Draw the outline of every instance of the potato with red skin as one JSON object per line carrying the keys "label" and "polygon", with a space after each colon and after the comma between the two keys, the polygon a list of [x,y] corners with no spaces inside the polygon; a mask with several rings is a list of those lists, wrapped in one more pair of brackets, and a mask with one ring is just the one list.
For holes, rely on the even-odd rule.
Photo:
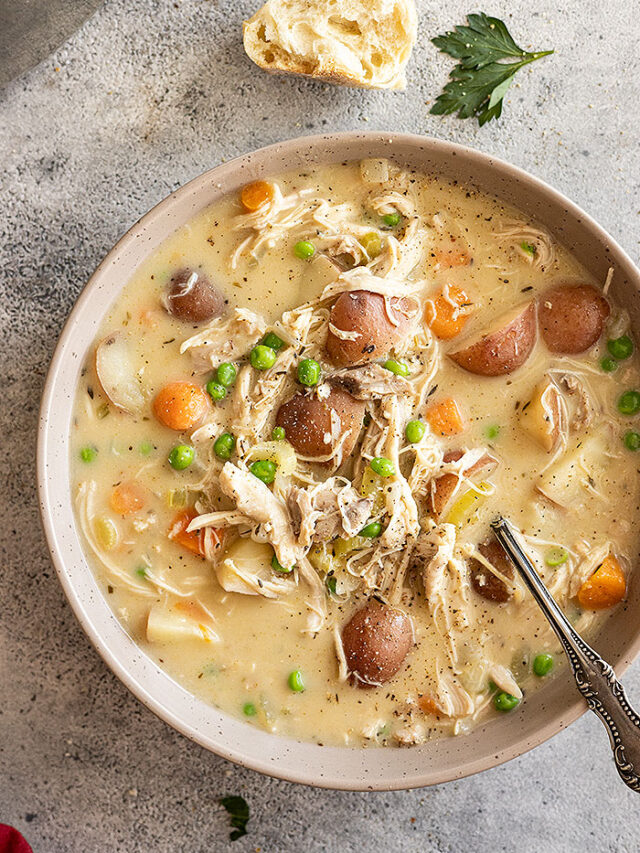
{"label": "potato with red skin", "polygon": [[390,311],[395,323],[391,322],[385,304],[385,297],[377,293],[362,290],[342,293],[331,308],[330,322],[333,327],[344,332],[358,334],[354,339],[342,339],[330,329],[327,337],[326,348],[330,360],[338,367],[355,366],[379,359],[388,354],[395,344],[408,334],[414,322],[415,304],[412,299],[405,297],[392,297],[388,300]]}
{"label": "potato with red skin", "polygon": [[610,307],[606,299],[598,289],[591,285],[579,283],[571,284],[555,285],[540,296],[538,311],[539,321],[542,338],[551,352],[561,354],[581,354],[594,345],[602,334],[605,321],[610,313]]}
{"label": "potato with red skin", "polygon": [[356,612],[342,629],[342,643],[349,672],[354,682],[360,687],[373,687],[389,681],[399,670],[414,643],[414,638],[411,620],[403,611],[385,604],[375,599],[370,599],[366,605]]}
{"label": "potato with red skin", "polygon": [[450,358],[461,367],[469,372],[484,376],[497,376],[509,374],[523,365],[531,353],[536,341],[536,323],[535,302],[530,302],[499,318],[494,329],[486,333],[464,349],[449,354]]}
{"label": "potato with red skin", "polygon": [[328,457],[338,441],[327,443],[324,436],[332,434],[332,411],[336,412],[341,424],[341,435],[347,430],[351,431],[342,446],[342,459],[347,458],[353,450],[361,431],[365,410],[365,404],[357,400],[341,388],[333,387],[327,397],[322,399],[315,394],[298,393],[281,405],[276,416],[276,426],[282,427],[285,431],[286,438],[300,455],[311,457]]}
{"label": "potato with red skin", "polygon": [[203,274],[190,269],[183,269],[178,272],[170,279],[164,299],[165,306],[168,312],[179,319],[188,322],[200,322],[207,321],[220,316],[224,313],[225,303],[223,295],[217,287]]}
{"label": "potato with red skin", "polygon": [[[477,593],[488,601],[496,603],[505,603],[511,599],[513,594],[511,589],[498,577],[479,561],[473,558],[470,562],[470,581],[473,588]],[[514,567],[501,545],[495,541],[484,544],[478,544],[478,552],[504,576],[510,580],[514,579]]]}

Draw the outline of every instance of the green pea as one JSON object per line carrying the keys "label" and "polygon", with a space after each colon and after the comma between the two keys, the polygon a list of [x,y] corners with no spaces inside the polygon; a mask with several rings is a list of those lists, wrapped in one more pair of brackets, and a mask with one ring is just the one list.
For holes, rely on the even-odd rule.
{"label": "green pea", "polygon": [[393,359],[389,359],[384,363],[383,367],[394,374],[404,377],[408,376],[410,372],[408,365],[402,362],[397,361]]}
{"label": "green pea", "polygon": [[535,255],[537,250],[535,245],[530,243],[527,241],[522,241],[520,244],[521,249],[533,257]]}
{"label": "green pea", "polygon": [[419,443],[425,434],[426,428],[425,424],[419,420],[410,420],[405,427],[405,435],[408,442],[413,443]]}
{"label": "green pea", "polygon": [[94,446],[84,446],[80,451],[80,457],[83,462],[88,463],[92,462],[96,457],[98,453],[98,449]]}
{"label": "green pea", "polygon": [[312,242],[305,240],[301,240],[295,244],[293,251],[298,258],[305,260],[312,258],[315,253],[315,247]]}
{"label": "green pea", "polygon": [[319,380],[321,371],[320,364],[316,361],[312,359],[302,359],[298,365],[298,378],[301,384],[311,387],[316,385]]}
{"label": "green pea", "polygon": [[283,567],[278,560],[276,554],[274,553],[271,560],[271,566],[274,571],[287,574],[291,573],[294,567]]}
{"label": "green pea", "polygon": [[291,690],[298,693],[304,692],[305,687],[302,674],[300,670],[293,670],[289,675],[288,680],[288,684]]}
{"label": "green pea", "polygon": [[557,567],[563,564],[567,561],[569,555],[567,550],[565,548],[558,546],[553,546],[546,552],[545,559],[546,564],[551,567]]}
{"label": "green pea", "polygon": [[154,445],[149,441],[144,441],[140,443],[138,450],[140,454],[144,456],[148,456],[154,449]]}
{"label": "green pea", "polygon": [[275,350],[268,346],[263,344],[259,344],[254,347],[250,354],[250,360],[251,364],[255,369],[263,371],[272,367],[276,360],[277,354]]}
{"label": "green pea", "polygon": [[603,357],[600,362],[601,369],[605,372],[609,373],[613,372],[618,369],[618,364],[616,360],[612,358],[608,357]]}
{"label": "green pea", "polygon": [[634,390],[630,390],[623,393],[618,400],[618,409],[622,415],[636,415],[640,410],[640,392]]}
{"label": "green pea", "polygon": [[552,671],[554,664],[554,660],[552,655],[547,653],[541,653],[534,658],[533,665],[533,671],[536,676],[543,677],[547,675]]}
{"label": "green pea", "polygon": [[269,460],[257,460],[250,465],[250,469],[251,473],[267,485],[270,484],[274,481],[277,467],[273,461]]}
{"label": "green pea", "polygon": [[378,475],[385,478],[391,477],[395,475],[395,469],[392,461],[384,457],[374,457],[370,462],[370,468]]}
{"label": "green pea", "polygon": [[206,389],[212,400],[217,401],[221,400],[225,397],[227,392],[225,387],[221,384],[213,379],[212,379],[206,384]]}
{"label": "green pea", "polygon": [[401,214],[397,212],[392,212],[394,213],[389,213],[382,216],[382,220],[384,224],[390,227],[396,227],[400,223],[401,219]]}
{"label": "green pea", "polygon": [[493,699],[494,706],[498,711],[507,712],[513,710],[519,703],[519,699],[501,690],[500,692],[496,693]]}
{"label": "green pea", "polygon": [[499,434],[501,429],[499,425],[488,425],[485,430],[485,435],[487,439],[492,440],[496,439]]}
{"label": "green pea", "polygon": [[633,431],[627,431],[623,438],[623,442],[626,448],[632,451],[636,451],[640,450],[640,433]]}
{"label": "green pea", "polygon": [[141,577],[142,578],[146,578],[147,574],[147,567],[145,566],[138,566],[135,571],[137,576]]}
{"label": "green pea", "polygon": [[284,440],[286,436],[285,429],[280,426],[275,426],[272,432],[272,439],[276,441],[280,441]]}
{"label": "green pea", "polygon": [[382,242],[380,234],[376,230],[365,234],[360,240],[361,244],[365,250],[369,258],[375,258],[379,256],[382,250]]}
{"label": "green pea", "polygon": [[234,364],[226,362],[219,364],[217,371],[217,377],[218,381],[222,386],[229,387],[235,382],[237,375],[237,370]]}
{"label": "green pea", "polygon": [[169,463],[174,470],[183,470],[189,467],[195,459],[195,451],[193,447],[188,445],[178,445],[171,450],[168,459]]}
{"label": "green pea", "polygon": [[607,348],[610,354],[617,360],[624,360],[629,358],[633,354],[634,346],[632,339],[626,334],[616,339],[609,339],[607,342]]}
{"label": "green pea", "polygon": [[236,445],[236,438],[230,433],[222,433],[216,440],[213,446],[214,452],[219,459],[228,460],[234,452]]}
{"label": "green pea", "polygon": [[379,537],[382,531],[382,527],[381,523],[377,521],[374,521],[369,523],[364,527],[360,530],[359,535],[366,538],[374,538]]}
{"label": "green pea", "polygon": [[277,335],[273,332],[268,332],[262,340],[262,344],[278,352],[284,345],[284,341]]}
{"label": "green pea", "polygon": [[248,717],[254,717],[257,713],[257,709],[255,705],[250,702],[246,702],[243,707],[243,711],[244,715]]}

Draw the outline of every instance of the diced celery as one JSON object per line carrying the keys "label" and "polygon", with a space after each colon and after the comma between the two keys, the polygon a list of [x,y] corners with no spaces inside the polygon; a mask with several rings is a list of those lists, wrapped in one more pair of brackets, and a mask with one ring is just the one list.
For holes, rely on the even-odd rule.
{"label": "diced celery", "polygon": [[102,516],[95,519],[94,524],[95,535],[98,542],[101,547],[108,551],[112,550],[117,546],[119,538],[117,527],[113,521],[107,517]]}
{"label": "diced celery", "polygon": [[377,515],[384,511],[386,506],[385,489],[387,485],[385,479],[381,477],[377,474],[367,465],[364,471],[360,491],[364,497],[373,496],[374,500],[373,504],[372,515]]}
{"label": "diced celery", "polygon": [[478,509],[486,499],[488,491],[490,487],[489,483],[482,482],[477,488],[467,490],[452,506],[445,522],[453,524],[458,528],[475,520]]}
{"label": "diced celery", "polygon": [[168,507],[173,508],[180,508],[186,506],[187,500],[187,492],[183,489],[169,489],[166,494],[166,502]]}

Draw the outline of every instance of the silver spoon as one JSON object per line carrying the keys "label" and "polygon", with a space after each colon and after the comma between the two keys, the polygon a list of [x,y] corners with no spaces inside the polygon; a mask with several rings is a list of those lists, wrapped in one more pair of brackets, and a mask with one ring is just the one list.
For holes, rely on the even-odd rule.
{"label": "silver spoon", "polygon": [[544,613],[560,641],[569,660],[578,689],[584,697],[589,708],[594,711],[607,727],[617,771],[627,786],[640,794],[640,717],[630,706],[623,687],[617,680],[613,668],[588,645],[573,628],[548,591],[533,565],[518,542],[511,524],[501,516],[490,524],[496,537],[519,572],[525,584]]}

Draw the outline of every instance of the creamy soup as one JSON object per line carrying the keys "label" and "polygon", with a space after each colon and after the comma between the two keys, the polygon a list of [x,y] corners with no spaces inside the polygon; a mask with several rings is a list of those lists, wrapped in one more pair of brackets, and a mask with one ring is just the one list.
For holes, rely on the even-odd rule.
{"label": "creamy soup", "polygon": [[592,638],[624,595],[638,542],[630,521],[639,502],[635,460],[640,380],[627,314],[607,296],[608,282],[598,281],[539,225],[494,198],[437,176],[408,172],[383,159],[307,169],[250,185],[210,207],[176,232],[137,270],[110,310],[81,375],[73,419],[72,468],[78,521],[91,567],[115,614],[135,641],[179,683],[208,703],[270,731],[327,744],[395,746],[466,731],[479,720],[513,710],[560,668],[560,647],[490,532],[489,523],[500,512],[512,521],[550,591],[579,631]]}

